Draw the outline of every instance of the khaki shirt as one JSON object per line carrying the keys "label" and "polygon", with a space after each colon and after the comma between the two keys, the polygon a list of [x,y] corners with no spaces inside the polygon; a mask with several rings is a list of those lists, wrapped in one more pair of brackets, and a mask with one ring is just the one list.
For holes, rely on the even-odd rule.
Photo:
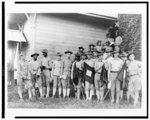
{"label": "khaki shirt", "polygon": [[102,69],[102,67],[104,64],[102,60],[97,59],[95,62],[94,68],[97,73],[101,73]]}
{"label": "khaki shirt", "polygon": [[51,63],[52,65],[51,59],[48,57],[45,58],[44,56],[41,61],[41,66],[45,66],[47,68],[51,68]]}
{"label": "khaki shirt", "polygon": [[113,59],[113,57],[111,56],[106,59],[104,61],[105,68],[108,70],[109,69],[109,65],[110,63]]}
{"label": "khaki shirt", "polygon": [[132,75],[139,74],[140,76],[141,72],[141,62],[136,60],[132,61],[128,61],[127,64],[127,68],[128,66],[127,71],[129,76]]}
{"label": "khaki shirt", "polygon": [[109,61],[109,65],[110,69],[109,67],[110,71],[120,71],[122,67],[124,62],[119,58],[113,58],[113,59]]}
{"label": "khaki shirt", "polygon": [[30,63],[30,70],[31,74],[41,75],[39,74],[41,73],[40,66],[41,66],[39,61],[37,59],[36,61],[32,60]]}
{"label": "khaki shirt", "polygon": [[26,61],[19,60],[18,62],[17,69],[17,76],[20,78],[30,78],[29,69],[29,63]]}
{"label": "khaki shirt", "polygon": [[69,59],[64,59],[63,62],[63,73],[64,71],[67,72],[71,72],[72,65],[72,61]]}
{"label": "khaki shirt", "polygon": [[60,61],[56,60],[54,62],[53,60],[52,70],[52,74],[58,76],[62,75],[63,63],[60,59]]}

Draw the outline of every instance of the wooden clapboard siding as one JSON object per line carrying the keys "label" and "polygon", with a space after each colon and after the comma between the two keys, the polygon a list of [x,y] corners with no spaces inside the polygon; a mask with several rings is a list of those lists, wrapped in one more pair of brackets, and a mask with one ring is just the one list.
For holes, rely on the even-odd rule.
{"label": "wooden clapboard siding", "polygon": [[[88,50],[88,45],[92,43],[95,44],[99,40],[104,40],[107,32],[107,25],[103,24],[104,22],[100,24],[101,23],[98,24],[89,22],[89,24],[85,18],[82,22],[82,19],[75,15],[76,16],[72,19],[65,17],[57,17],[50,14],[48,15],[42,14],[38,14],[36,19],[35,30],[35,36],[34,47],[35,51],[41,53],[42,49],[48,49],[49,53],[49,57],[50,55],[53,59],[56,52],[63,52],[68,49],[74,52],[74,53],[77,52],[79,46],[81,46],[85,47],[85,50]],[[77,19],[75,18],[78,17]]]}

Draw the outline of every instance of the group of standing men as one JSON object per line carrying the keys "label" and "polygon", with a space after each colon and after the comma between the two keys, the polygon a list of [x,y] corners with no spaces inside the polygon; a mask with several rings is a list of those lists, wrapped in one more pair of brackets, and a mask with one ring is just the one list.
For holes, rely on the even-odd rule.
{"label": "group of standing men", "polygon": [[[120,98],[123,99],[124,85],[128,82],[127,91],[127,100],[129,100],[131,95],[134,100],[134,105],[138,105],[139,93],[141,89],[141,78],[140,80],[141,72],[141,63],[135,59],[135,54],[131,53],[127,55],[125,52],[119,53],[119,51],[113,51],[110,49],[105,49],[105,51],[99,51],[95,49],[91,43],[89,51],[85,52],[83,46],[79,47],[79,51],[75,55],[75,60],[73,61],[70,59],[72,52],[68,50],[64,52],[66,59],[61,59],[62,54],[58,52],[56,55],[56,60],[52,60],[49,58],[47,49],[42,50],[43,56],[40,62],[38,59],[39,53],[35,53],[30,56],[34,59],[28,63],[22,54],[20,56],[21,59],[18,64],[18,78],[17,80],[19,97],[22,102],[23,100],[21,87],[24,81],[25,84],[27,89],[28,89],[29,99],[31,99],[36,96],[35,88],[39,88],[40,98],[49,97],[50,83],[53,82],[53,90],[52,97],[56,97],[57,89],[58,91],[58,96],[61,97],[63,96],[65,98],[70,96],[71,85],[73,85],[75,89],[77,99],[81,99],[81,96],[84,96],[87,100],[91,101],[94,94],[96,94],[98,101],[103,102],[104,100],[104,93],[105,89],[110,89],[111,93],[111,103],[115,102],[119,105]],[[118,76],[123,68],[124,70],[123,77],[119,78]],[[91,46],[93,47],[91,50]],[[104,76],[105,73],[105,78]],[[116,100],[115,98],[116,95]]]}

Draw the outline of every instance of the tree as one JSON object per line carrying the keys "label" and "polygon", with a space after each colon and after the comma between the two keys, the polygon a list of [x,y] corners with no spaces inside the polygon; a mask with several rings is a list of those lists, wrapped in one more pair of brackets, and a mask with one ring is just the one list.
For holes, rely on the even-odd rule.
{"label": "tree", "polygon": [[118,15],[119,29],[119,34],[122,36],[123,42],[122,42],[120,47],[122,51],[128,52],[132,52],[131,51],[135,54],[136,58],[136,59],[141,60],[141,15],[139,14],[120,14]]}

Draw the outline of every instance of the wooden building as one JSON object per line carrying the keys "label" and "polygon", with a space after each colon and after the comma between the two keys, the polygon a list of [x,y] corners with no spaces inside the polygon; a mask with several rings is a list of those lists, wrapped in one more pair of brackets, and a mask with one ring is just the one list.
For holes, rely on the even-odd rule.
{"label": "wooden building", "polygon": [[99,40],[105,40],[106,34],[108,31],[108,27],[113,24],[116,20],[116,18],[107,16],[100,15],[89,13],[90,14],[70,13],[39,13],[35,14],[10,14],[10,18],[11,18],[8,24],[9,29],[17,29],[21,28],[17,26],[21,26],[23,34],[27,42],[22,42],[20,50],[23,51],[26,55],[27,59],[29,59],[31,53],[36,52],[40,53],[40,59],[42,49],[48,49],[49,53],[49,55],[53,60],[56,53],[56,52],[60,52],[62,53],[66,50],[70,50],[74,52],[74,53],[77,52],[79,46],[83,46],[87,51],[88,49],[88,45],[92,43],[95,44]]}

